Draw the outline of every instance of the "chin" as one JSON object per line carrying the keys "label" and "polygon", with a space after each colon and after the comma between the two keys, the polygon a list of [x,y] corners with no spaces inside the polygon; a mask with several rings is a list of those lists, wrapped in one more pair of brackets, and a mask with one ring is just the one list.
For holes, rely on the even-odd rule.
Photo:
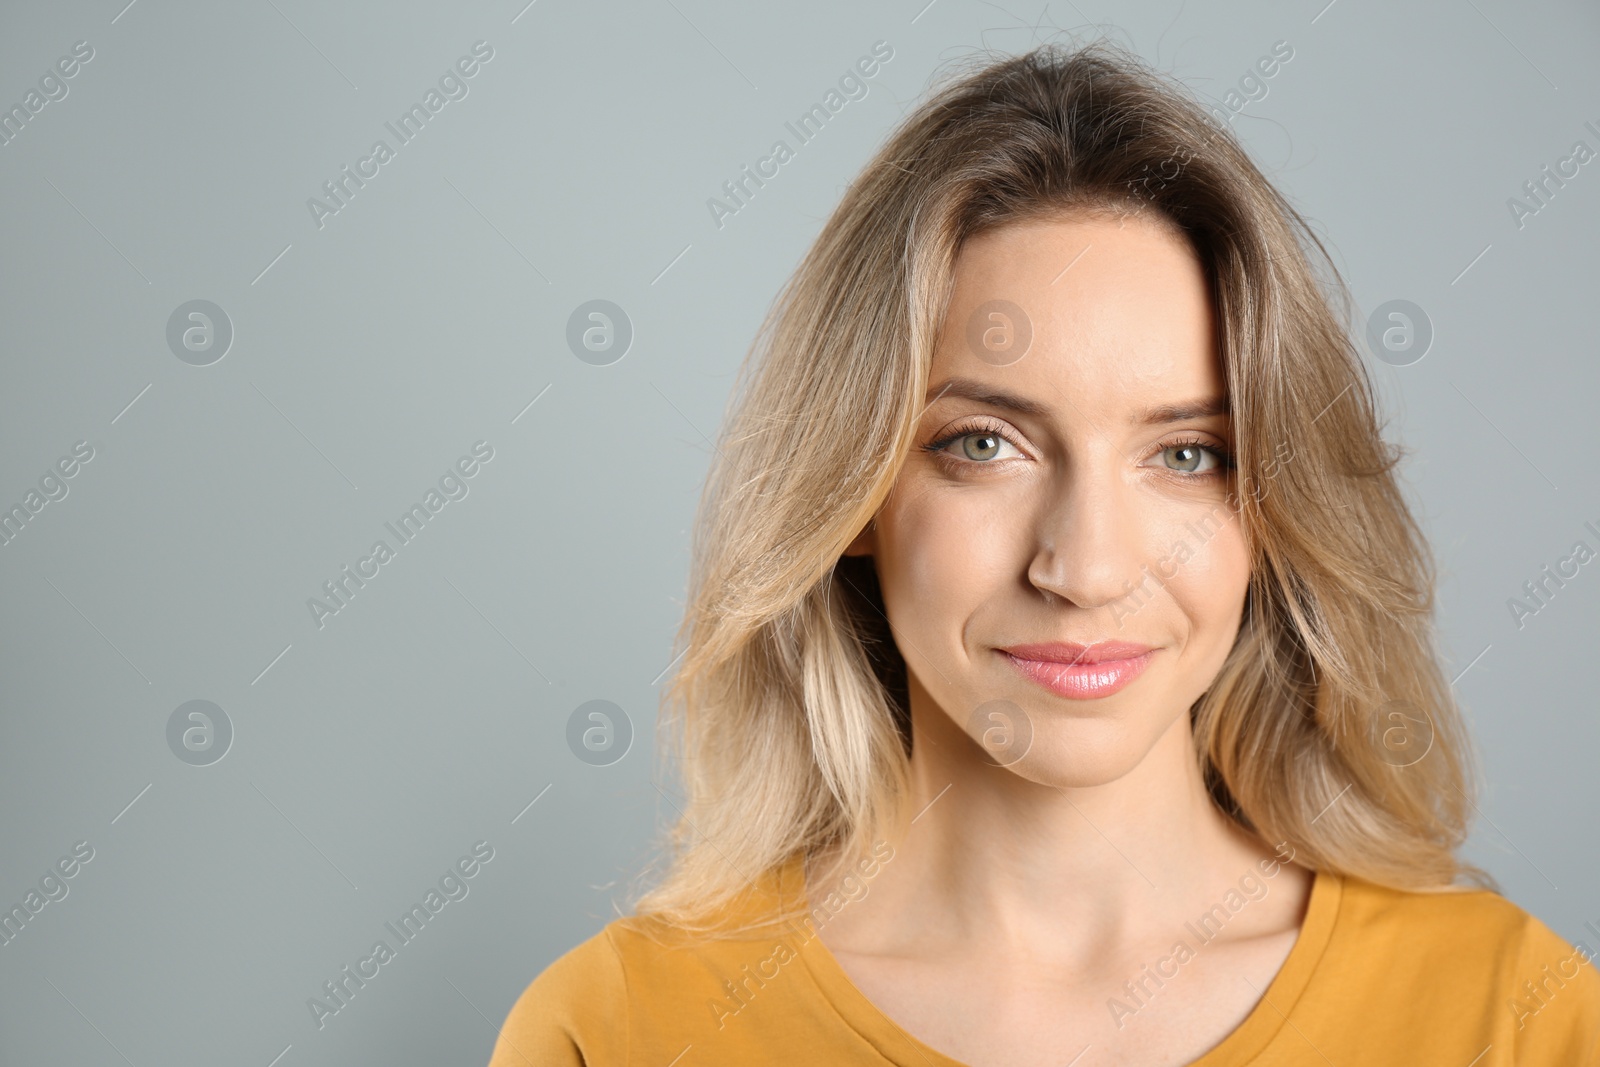
{"label": "chin", "polygon": [[1036,784],[1064,788],[1089,788],[1117,781],[1132,771],[1149,752],[1150,744],[1141,745],[1124,730],[1044,730],[1035,735],[1027,752],[1019,759],[1003,765],[1003,769]]}

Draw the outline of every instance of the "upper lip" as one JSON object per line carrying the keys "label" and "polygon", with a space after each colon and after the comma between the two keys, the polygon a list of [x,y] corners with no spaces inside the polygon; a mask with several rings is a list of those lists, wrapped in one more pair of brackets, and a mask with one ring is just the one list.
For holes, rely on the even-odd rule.
{"label": "upper lip", "polygon": [[1106,641],[1086,645],[1075,643],[1050,642],[1006,646],[1002,650],[1018,658],[1030,660],[1075,664],[1092,664],[1136,658],[1151,651],[1152,647],[1134,643]]}

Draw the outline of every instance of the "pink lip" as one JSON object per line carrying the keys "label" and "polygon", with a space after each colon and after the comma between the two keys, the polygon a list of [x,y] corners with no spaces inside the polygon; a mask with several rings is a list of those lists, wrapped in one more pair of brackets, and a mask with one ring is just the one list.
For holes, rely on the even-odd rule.
{"label": "pink lip", "polygon": [[1059,695],[1071,699],[1095,699],[1111,695],[1132,682],[1146,667],[1154,650],[1148,646],[1115,642],[1104,642],[1087,646],[1061,643],[1020,645],[998,650],[1025,675]]}

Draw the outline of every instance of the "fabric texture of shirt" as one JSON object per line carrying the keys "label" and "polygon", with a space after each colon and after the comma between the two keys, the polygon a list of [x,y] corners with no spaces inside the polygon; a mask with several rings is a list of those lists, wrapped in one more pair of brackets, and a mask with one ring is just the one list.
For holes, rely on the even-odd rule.
{"label": "fabric texture of shirt", "polygon": [[[1396,890],[1352,877],[1318,872],[1296,942],[1263,997],[1242,1023],[1189,1067],[1363,1067],[1428,1064],[1456,1067],[1600,1067],[1600,965],[1586,941],[1570,944],[1520,907],[1490,891],[1424,893]],[[512,1006],[488,1067],[679,1067],[866,1064],[899,1067],[967,1067],[902,1030],[856,987],[812,928],[686,945],[665,944],[637,918],[621,918],[559,958],[536,977]],[[803,863],[798,856],[760,879],[745,908],[760,909],[804,897]]]}

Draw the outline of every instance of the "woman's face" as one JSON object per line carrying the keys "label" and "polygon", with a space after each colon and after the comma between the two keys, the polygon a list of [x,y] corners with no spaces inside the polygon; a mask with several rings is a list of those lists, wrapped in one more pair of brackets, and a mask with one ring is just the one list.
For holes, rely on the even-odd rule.
{"label": "woman's face", "polygon": [[985,749],[972,752],[1032,780],[1061,785],[1095,785],[1126,775],[1211,684],[1237,637],[1249,575],[1249,561],[1230,494],[1230,429],[1213,316],[1202,266],[1185,240],[1145,217],[1102,219],[1080,215],[1004,226],[967,242],[958,258],[951,307],[932,364],[929,391],[913,451],[875,523],[849,550],[872,553],[895,640],[911,673],[914,708],[920,692]]}

